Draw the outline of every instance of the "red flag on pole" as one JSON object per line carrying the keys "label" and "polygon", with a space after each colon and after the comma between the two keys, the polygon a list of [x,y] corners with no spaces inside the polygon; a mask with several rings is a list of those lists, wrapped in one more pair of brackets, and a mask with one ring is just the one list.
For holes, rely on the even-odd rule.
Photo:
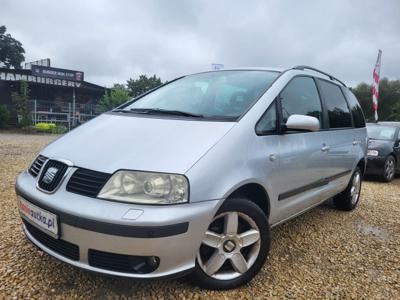
{"label": "red flag on pole", "polygon": [[379,50],[377,59],[375,67],[373,71],[373,76],[372,95],[373,105],[373,109],[375,120],[376,121],[378,121],[378,115],[377,108],[378,110],[379,82],[380,74],[381,60],[381,56],[382,52],[383,51]]}

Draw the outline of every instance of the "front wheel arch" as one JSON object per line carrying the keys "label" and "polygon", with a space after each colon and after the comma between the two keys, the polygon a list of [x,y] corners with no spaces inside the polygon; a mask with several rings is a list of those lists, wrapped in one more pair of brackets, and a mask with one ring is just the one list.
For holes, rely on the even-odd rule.
{"label": "front wheel arch", "polygon": [[266,190],[263,186],[257,183],[247,183],[242,185],[229,194],[225,201],[229,201],[229,199],[241,198],[245,198],[253,202],[258,206],[259,206],[264,213],[268,220],[269,219],[271,206],[270,205],[270,199]]}
{"label": "front wheel arch", "polygon": [[397,155],[396,157],[395,153],[391,152],[392,153],[389,153],[388,157],[391,156],[394,158],[395,162],[395,168],[397,168],[398,164]]}

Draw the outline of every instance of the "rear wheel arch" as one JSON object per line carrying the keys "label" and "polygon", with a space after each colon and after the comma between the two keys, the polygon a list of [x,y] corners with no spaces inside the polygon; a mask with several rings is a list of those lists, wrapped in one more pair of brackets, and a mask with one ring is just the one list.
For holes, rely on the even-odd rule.
{"label": "rear wheel arch", "polygon": [[365,158],[363,158],[357,163],[357,167],[359,167],[361,171],[362,175],[363,176],[364,176],[366,168],[366,162]]}
{"label": "rear wheel arch", "polygon": [[263,186],[257,183],[246,183],[235,190],[227,197],[225,201],[236,198],[245,198],[253,202],[258,206],[259,206],[268,219],[270,214],[270,199],[266,190]]}

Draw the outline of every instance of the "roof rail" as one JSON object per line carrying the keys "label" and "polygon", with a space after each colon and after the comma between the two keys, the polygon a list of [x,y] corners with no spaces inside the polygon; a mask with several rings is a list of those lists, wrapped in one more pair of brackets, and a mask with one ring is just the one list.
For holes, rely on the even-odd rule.
{"label": "roof rail", "polygon": [[304,65],[300,65],[292,68],[292,69],[299,70],[304,70],[306,69],[314,71],[322,74],[328,77],[333,81],[336,81],[340,83],[345,87],[347,87],[343,82],[331,75],[327,73],[312,67]]}

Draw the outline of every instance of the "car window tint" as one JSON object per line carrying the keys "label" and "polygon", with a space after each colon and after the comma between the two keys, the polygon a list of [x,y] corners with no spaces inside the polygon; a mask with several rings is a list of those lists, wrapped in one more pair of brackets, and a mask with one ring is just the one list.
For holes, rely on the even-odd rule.
{"label": "car window tint", "polygon": [[365,127],[365,120],[363,112],[361,107],[357,99],[353,93],[349,90],[349,89],[345,88],[343,89],[346,95],[353,117],[354,122],[354,126],[357,128],[361,128]]}
{"label": "car window tint", "polygon": [[256,133],[259,134],[266,134],[271,133],[276,131],[277,125],[276,110],[276,106],[275,101],[267,110],[263,115],[256,125]]}
{"label": "car window tint", "polygon": [[329,121],[330,128],[343,128],[352,127],[352,121],[350,111],[348,107],[347,103],[339,86],[331,83],[324,80],[320,80],[320,84],[322,92],[325,98],[328,111]]}
{"label": "car window tint", "polygon": [[322,125],[322,111],[321,104],[319,96],[314,80],[310,77],[296,77],[290,81],[290,82],[284,89],[280,94],[281,98],[283,123],[285,123],[290,115],[295,114],[306,115],[316,117]]}

